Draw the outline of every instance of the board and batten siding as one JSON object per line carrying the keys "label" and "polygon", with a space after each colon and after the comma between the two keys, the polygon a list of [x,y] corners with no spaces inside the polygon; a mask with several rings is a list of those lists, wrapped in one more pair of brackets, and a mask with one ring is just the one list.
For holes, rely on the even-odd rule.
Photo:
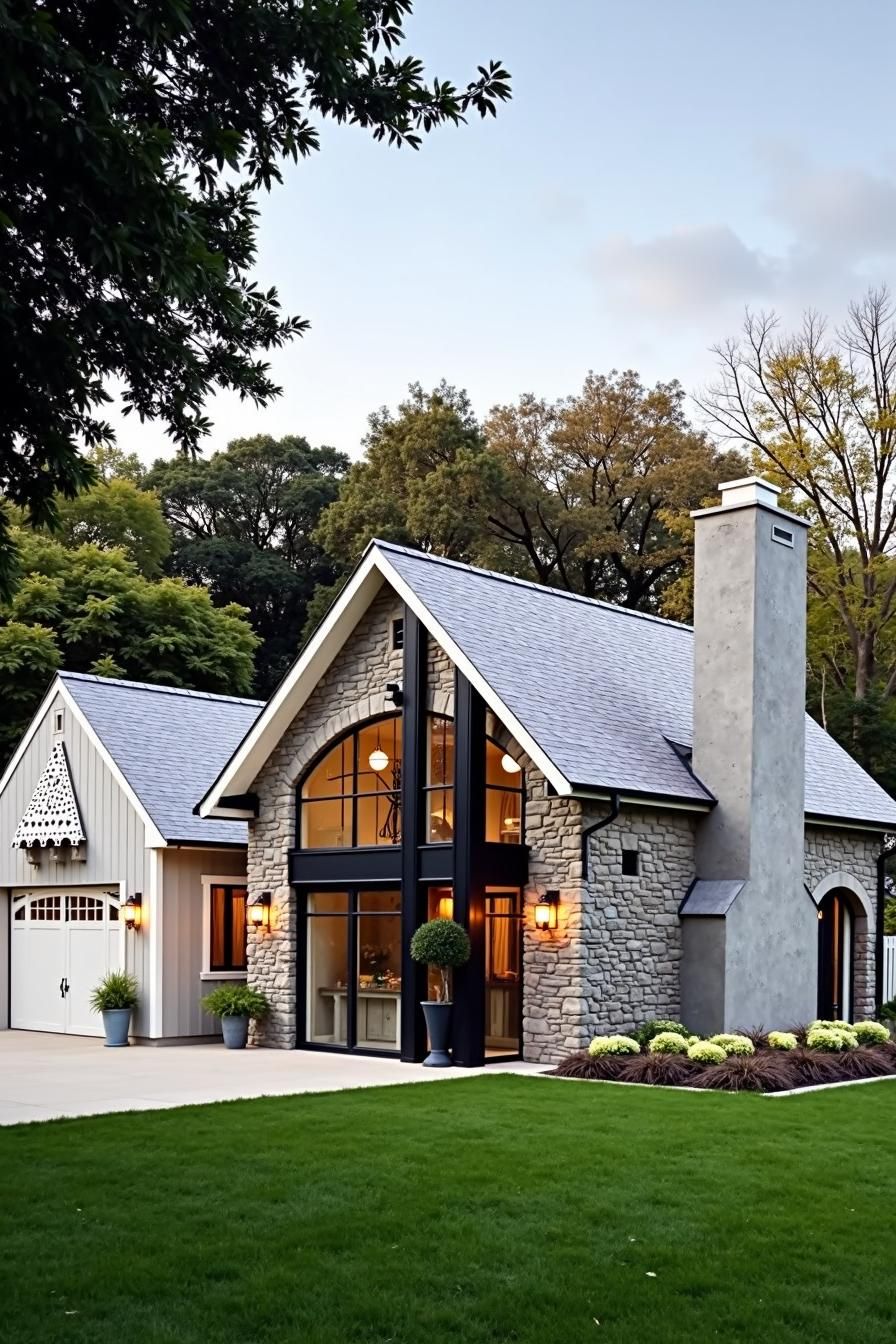
{"label": "board and batten siding", "polygon": [[[144,894],[144,903],[150,888],[150,853],[145,844],[145,827],[128,798],[64,699],[60,695],[53,699],[0,798],[0,888],[5,889],[4,929],[8,930],[8,891],[25,891],[53,886],[64,891],[88,886],[117,891],[123,897],[138,890]],[[47,852],[37,867],[29,863],[23,850],[11,848],[11,842],[56,741],[63,740],[86,837],[83,862],[51,862]],[[135,1035],[149,1035],[149,940],[145,931],[127,938],[127,968],[135,974],[141,989],[141,1001],[134,1020]],[[0,958],[0,997],[7,1012],[9,957]],[[53,729],[55,711],[63,711],[63,732],[57,735]],[[5,1015],[0,1024],[8,1026]]]}
{"label": "board and batten siding", "polygon": [[220,1024],[201,1010],[201,998],[220,982],[201,978],[204,949],[202,876],[232,876],[234,884],[245,883],[246,855],[244,850],[169,848],[161,851],[162,916],[163,920],[162,948],[163,966],[162,995],[162,1035],[167,1038],[220,1035]]}

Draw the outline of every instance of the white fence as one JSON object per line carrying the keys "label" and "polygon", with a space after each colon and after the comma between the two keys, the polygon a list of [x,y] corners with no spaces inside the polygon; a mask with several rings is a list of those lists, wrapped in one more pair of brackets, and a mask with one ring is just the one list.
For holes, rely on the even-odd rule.
{"label": "white fence", "polygon": [[883,1001],[888,1002],[896,996],[896,935],[884,936],[883,943]]}

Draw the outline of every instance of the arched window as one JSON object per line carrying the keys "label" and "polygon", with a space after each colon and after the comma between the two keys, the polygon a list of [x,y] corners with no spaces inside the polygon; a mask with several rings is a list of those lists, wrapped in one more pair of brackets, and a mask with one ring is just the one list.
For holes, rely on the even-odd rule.
{"label": "arched window", "polygon": [[394,715],[366,723],[341,739],[311,768],[302,785],[300,795],[300,844],[305,849],[325,848],[329,849],[398,844],[401,836],[401,716]]}
{"label": "arched window", "polygon": [[486,742],[486,799],[485,840],[491,842],[517,844],[523,843],[523,821],[525,786],[525,775],[519,763],[495,741],[489,738]]}

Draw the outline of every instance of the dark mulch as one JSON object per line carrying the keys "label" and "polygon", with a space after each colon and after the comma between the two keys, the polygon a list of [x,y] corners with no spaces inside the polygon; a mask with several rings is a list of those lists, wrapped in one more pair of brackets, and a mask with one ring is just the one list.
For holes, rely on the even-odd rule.
{"label": "dark mulch", "polygon": [[[590,1056],[587,1051],[574,1052],[551,1071],[554,1076],[670,1086],[688,1086],[711,1090],[731,1091],[776,1092],[830,1083],[896,1075],[896,1042],[890,1042],[837,1053],[810,1050],[802,1046],[789,1052],[759,1047],[753,1056],[731,1056],[723,1064],[705,1065],[684,1056],[645,1053],[635,1056]],[[765,1033],[756,1031],[754,1038]]]}

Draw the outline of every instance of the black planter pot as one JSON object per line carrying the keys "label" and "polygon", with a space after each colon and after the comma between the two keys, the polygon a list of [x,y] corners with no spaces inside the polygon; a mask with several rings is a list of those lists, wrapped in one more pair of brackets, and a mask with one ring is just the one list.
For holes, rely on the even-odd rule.
{"label": "black planter pot", "polygon": [[452,1067],[452,1061],[449,1051],[452,1003],[425,1001],[422,1006],[430,1042],[430,1053],[422,1063],[427,1067]]}

